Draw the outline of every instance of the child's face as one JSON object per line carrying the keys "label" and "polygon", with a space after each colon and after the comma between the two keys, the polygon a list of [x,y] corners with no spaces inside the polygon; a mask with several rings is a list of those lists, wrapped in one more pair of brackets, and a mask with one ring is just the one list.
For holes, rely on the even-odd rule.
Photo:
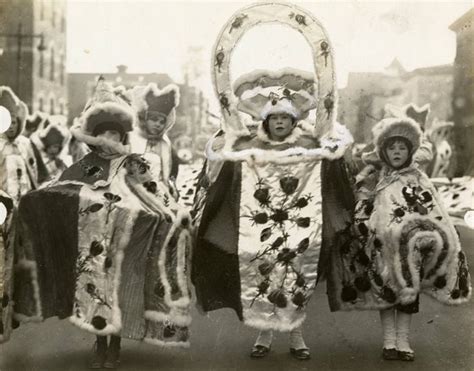
{"label": "child's face", "polygon": [[60,153],[61,149],[61,145],[59,144],[53,144],[46,147],[46,151],[49,156],[54,157],[58,155]]}
{"label": "child's face", "polygon": [[107,130],[97,135],[96,137],[100,138],[104,138],[115,142],[121,142],[121,136],[119,131],[115,130]]}
{"label": "child's face", "polygon": [[402,141],[396,141],[387,146],[385,151],[386,155],[388,161],[390,166],[397,169],[404,165],[408,159],[409,155],[409,149],[406,144]]}
{"label": "child's face", "polygon": [[146,118],[145,122],[148,132],[153,135],[157,135],[161,133],[162,133],[165,128],[166,124],[166,117],[163,116],[159,114],[155,114],[154,112],[148,112],[146,116]]}
{"label": "child's face", "polygon": [[292,131],[294,127],[293,124],[293,120],[291,116],[285,113],[279,113],[275,114],[271,114],[268,118],[268,125],[269,135],[271,139],[281,141],[285,139]]}
{"label": "child's face", "polygon": [[5,134],[7,137],[12,139],[13,138],[17,135],[20,123],[19,122],[15,113],[11,113],[11,124],[7,131],[6,130]]}

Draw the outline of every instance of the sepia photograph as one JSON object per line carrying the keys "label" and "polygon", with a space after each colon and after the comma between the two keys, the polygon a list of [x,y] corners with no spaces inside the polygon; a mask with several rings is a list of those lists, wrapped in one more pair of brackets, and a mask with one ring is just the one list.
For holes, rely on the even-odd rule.
{"label": "sepia photograph", "polygon": [[474,271],[474,9],[472,0],[439,1],[339,0],[331,1],[75,0],[0,0],[0,371],[70,371],[96,369],[145,370],[414,370],[474,370],[474,307],[471,275]]}

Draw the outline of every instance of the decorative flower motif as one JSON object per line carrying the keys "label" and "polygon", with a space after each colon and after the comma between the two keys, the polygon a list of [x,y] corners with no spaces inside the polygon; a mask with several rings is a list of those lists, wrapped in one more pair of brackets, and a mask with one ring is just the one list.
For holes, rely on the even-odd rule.
{"label": "decorative flower motif", "polygon": [[280,224],[287,220],[288,220],[288,212],[282,209],[277,209],[270,217],[273,221]]}
{"label": "decorative flower motif", "polygon": [[280,179],[280,186],[283,191],[285,194],[290,195],[294,193],[298,187],[299,181],[297,178],[290,176]]}
{"label": "decorative flower motif", "polygon": [[273,265],[268,262],[264,262],[258,266],[258,269],[261,275],[266,276],[270,274],[273,269]]}
{"label": "decorative flower motif", "polygon": [[355,278],[354,283],[355,287],[361,292],[366,292],[370,290],[371,288],[371,284],[369,279],[367,275],[363,275]]}
{"label": "decorative flower motif", "polygon": [[261,212],[261,213],[254,214],[252,218],[255,223],[260,224],[264,224],[268,222],[268,216],[266,212]]}
{"label": "decorative flower motif", "polygon": [[283,264],[289,264],[293,258],[294,259],[296,256],[296,252],[291,250],[287,248],[283,248],[278,254],[277,256],[277,260]]}
{"label": "decorative flower motif", "polygon": [[242,25],[245,19],[249,16],[245,14],[241,14],[235,18],[231,25],[231,27],[229,30],[229,34],[235,29],[240,28]]}
{"label": "decorative flower motif", "polygon": [[341,292],[341,297],[342,301],[347,302],[351,302],[356,300],[357,298],[357,292],[355,288],[351,285],[344,285]]}
{"label": "decorative flower motif", "polygon": [[295,205],[296,207],[301,209],[302,208],[306,207],[308,205],[308,201],[307,198],[303,197],[301,198],[300,198],[296,201]]}
{"label": "decorative flower motif", "polygon": [[306,251],[309,246],[309,238],[304,238],[304,239],[300,241],[297,247],[297,252],[301,254],[302,253]]}
{"label": "decorative flower motif", "polygon": [[103,245],[98,241],[94,240],[91,244],[89,249],[90,255],[95,256],[96,256],[102,253],[104,249]]}
{"label": "decorative flower motif", "polygon": [[383,286],[381,292],[381,298],[387,302],[390,303],[395,303],[396,299],[396,295],[393,290],[389,287],[387,286]]}
{"label": "decorative flower motif", "polygon": [[292,301],[296,306],[301,307],[305,304],[306,298],[304,294],[300,291],[296,292],[292,299]]}
{"label": "decorative flower motif", "polygon": [[300,227],[305,228],[309,227],[310,223],[310,218],[308,217],[301,217],[296,219],[296,224]]}
{"label": "decorative flower motif", "polygon": [[254,193],[254,198],[258,200],[262,205],[267,205],[270,201],[269,189],[267,188],[258,188]]}
{"label": "decorative flower motif", "polygon": [[260,235],[260,241],[263,242],[267,240],[271,235],[271,227],[266,227],[268,228],[263,229]]}
{"label": "decorative flower motif", "polygon": [[280,308],[285,308],[287,305],[287,300],[285,295],[283,289],[276,289],[271,292],[267,297],[270,302]]}

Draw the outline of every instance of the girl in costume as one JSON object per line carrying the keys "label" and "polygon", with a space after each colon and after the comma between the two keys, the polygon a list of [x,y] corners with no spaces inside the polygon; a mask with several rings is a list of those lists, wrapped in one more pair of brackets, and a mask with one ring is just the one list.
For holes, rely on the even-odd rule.
{"label": "girl in costume", "polygon": [[58,122],[53,122],[51,118],[45,118],[34,133],[31,134],[30,138],[38,167],[38,182],[41,186],[44,182],[50,181],[60,176],[63,171],[71,164],[71,160],[67,154],[68,144],[71,137],[70,130]]}
{"label": "girl in costume", "polygon": [[0,278],[3,301],[0,320],[0,342],[8,341],[12,328],[13,301],[12,297],[14,277],[14,238],[16,227],[16,212],[20,199],[27,193],[37,186],[37,175],[35,158],[29,139],[21,135],[23,131],[28,113],[26,105],[19,99],[9,87],[0,86],[0,105],[10,111],[11,123],[7,131],[0,135],[0,199],[7,207],[7,218],[1,228],[2,232],[0,238],[0,263],[1,267]]}
{"label": "girl in costume", "polygon": [[178,195],[175,183],[178,171],[178,158],[172,146],[167,134],[174,124],[176,116],[176,108],[179,103],[179,88],[173,84],[168,85],[160,90],[154,82],[146,86],[138,86],[127,92],[131,99],[133,106],[137,112],[138,118],[136,127],[129,137],[131,152],[141,154],[145,159],[149,159],[153,166],[151,172],[155,174],[156,180],[169,185],[170,190],[176,199]]}
{"label": "girl in costume", "polygon": [[[334,74],[329,43],[324,31],[312,15],[290,4],[257,4],[238,12],[224,27],[216,44],[213,70],[216,92],[222,108],[223,128],[208,144],[206,150],[207,162],[200,177],[194,212],[197,231],[192,267],[192,278],[196,291],[198,305],[206,312],[225,307],[233,308],[243,323],[261,331],[250,354],[257,359],[267,355],[271,347],[273,331],[290,332],[290,354],[301,361],[310,358],[310,352],[304,341],[301,328],[306,316],[305,309],[318,279],[318,264],[327,257],[320,256],[321,245],[332,231],[323,226],[323,219],[335,218],[332,229],[338,231],[337,218],[341,221],[350,213],[343,197],[350,192],[343,156],[353,139],[343,125],[335,124]],[[229,78],[230,53],[243,33],[253,25],[275,21],[287,24],[304,34],[313,48],[319,89],[316,89],[314,74],[289,68],[276,72],[260,70],[238,78],[232,90]],[[251,134],[239,116],[245,113],[251,116],[258,128]],[[302,121],[312,108],[317,108],[315,126]],[[335,186],[329,184],[331,179],[338,179],[339,184]],[[333,215],[326,213],[331,207],[334,211]]]}
{"label": "girl in costume", "polygon": [[471,295],[471,286],[466,257],[462,251],[457,233],[433,185],[425,174],[415,164],[415,155],[422,141],[422,133],[418,124],[412,118],[385,118],[373,128],[375,150],[379,159],[378,169],[370,164],[357,176],[354,224],[338,234],[332,254],[332,266],[328,281],[328,292],[331,311],[356,309],[379,310],[383,329],[383,359],[413,361],[415,356],[408,339],[412,315],[419,311],[419,295],[424,292],[445,304],[460,304],[468,301]]}
{"label": "girl in costume", "polygon": [[5,133],[0,134],[0,172],[2,175],[0,182],[0,189],[7,193],[14,201],[16,207],[22,195],[37,187],[37,171],[35,157],[29,139],[21,135],[23,131],[28,113],[27,107],[14,93],[9,87],[0,86],[0,105],[4,107],[9,111],[11,118],[11,125]]}
{"label": "girl in costume", "polygon": [[189,347],[188,334],[190,298],[185,277],[187,253],[190,243],[190,216],[176,204],[167,187],[154,179],[150,171],[150,163],[137,154],[129,154],[127,146],[123,144],[134,123],[135,113],[130,105],[114,92],[104,80],[100,79],[95,92],[71,130],[76,139],[89,145],[92,151],[63,172],[58,180],[22,199],[19,209],[22,240],[17,246],[19,279],[15,283],[16,315],[25,321],[34,319],[41,320],[54,316],[66,318],[79,327],[96,335],[97,339],[90,368],[115,368],[119,360],[121,337],[142,340],[157,345]]}

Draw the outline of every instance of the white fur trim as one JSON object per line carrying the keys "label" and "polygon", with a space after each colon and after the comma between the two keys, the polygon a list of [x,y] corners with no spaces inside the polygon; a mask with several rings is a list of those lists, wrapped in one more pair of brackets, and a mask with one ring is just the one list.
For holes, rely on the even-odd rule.
{"label": "white fur trim", "polygon": [[87,144],[101,148],[111,149],[116,153],[124,155],[129,153],[128,148],[121,143],[115,142],[102,137],[95,137],[83,131],[82,127],[78,125],[74,125],[70,130],[74,137],[78,140]]}
{"label": "white fur trim", "polygon": [[418,124],[414,120],[407,117],[401,118],[387,118],[382,120],[373,127],[372,131],[374,138],[373,142],[378,153],[382,150],[383,144],[388,138],[395,136],[402,136],[408,140],[409,140],[413,147],[412,150],[412,155],[418,149],[421,143],[422,132]]}
{"label": "white fur trim", "polygon": [[[167,95],[171,92],[174,92],[174,97],[173,108],[166,118],[166,124],[163,133],[165,133],[171,129],[175,122],[176,116],[176,108],[179,104],[180,100],[180,94],[179,87],[174,84],[170,84],[161,89],[159,89],[156,83],[150,83],[145,86],[137,86],[129,90],[129,97],[131,98],[132,104],[137,113],[137,114],[148,109],[148,105],[145,98],[148,93],[152,92],[155,97]],[[137,118],[135,122],[140,134],[145,138],[149,138],[144,127],[145,123],[142,122]]]}
{"label": "white fur trim", "polygon": [[164,313],[152,310],[146,310],[144,316],[145,319],[155,322],[165,322],[169,321],[171,323],[182,327],[191,325],[192,320],[191,316],[187,315],[180,315],[174,311],[168,313]]}
{"label": "white fur trim", "polygon": [[292,103],[292,102],[287,99],[279,99],[275,105],[272,101],[268,101],[262,109],[260,116],[261,120],[265,120],[269,115],[279,113],[285,113],[291,116],[296,119],[300,118],[300,113]]}
{"label": "white fur trim", "polygon": [[[183,295],[187,295],[176,300],[172,300],[171,295],[171,287],[168,281],[166,270],[167,252],[169,242],[176,230],[180,226],[182,219],[187,218],[191,224],[192,219],[187,211],[182,210],[178,210],[177,215],[169,231],[163,244],[163,247],[160,252],[158,263],[161,281],[165,290],[165,296],[164,294],[165,303],[172,308],[185,308],[189,306],[191,302],[186,280],[183,276],[178,273],[178,284]],[[184,244],[190,236],[188,231],[188,235],[180,235],[177,242],[178,256],[178,263],[177,268],[178,272],[184,271],[185,265],[185,253],[186,247]]]}
{"label": "white fur trim", "polygon": [[19,269],[29,271],[32,285],[33,289],[33,293],[35,302],[36,315],[32,316],[30,320],[27,319],[28,317],[18,313],[13,313],[14,318],[18,318],[25,322],[30,321],[37,322],[42,320],[42,309],[40,292],[38,280],[37,269],[37,265],[35,261],[26,259],[21,257],[15,265],[15,270]]}
{"label": "white fur trim", "polygon": [[261,330],[272,330],[284,332],[288,332],[292,330],[301,326],[306,318],[306,314],[304,314],[299,318],[291,323],[287,322],[288,323],[283,323],[281,318],[273,321],[271,318],[267,320],[258,319],[246,317],[244,313],[244,319],[243,321],[245,325]]}
{"label": "white fur trim", "polygon": [[[103,103],[95,103],[83,112],[79,120],[82,121],[82,130],[87,134],[91,135],[93,130],[90,129],[88,120],[92,117],[96,115],[101,112],[105,112],[114,115],[119,115],[121,120],[119,123],[123,128],[125,132],[131,131],[135,120],[135,114],[131,107],[128,107],[125,101],[123,104],[115,102],[107,102]],[[112,121],[116,122],[116,118]]]}
{"label": "white fur trim", "polygon": [[278,82],[278,86],[284,86],[289,89],[296,91],[303,89],[305,84],[308,88],[307,90],[314,90],[315,77],[313,72],[305,71],[290,67],[286,67],[277,71],[273,71],[261,69],[252,71],[237,78],[233,85],[233,89],[237,97],[241,97],[243,93],[256,87],[267,88],[265,87],[277,86],[274,84]]}
{"label": "white fur trim", "polygon": [[246,161],[260,163],[267,163],[272,162],[280,164],[286,164],[304,161],[315,161],[325,159],[333,160],[341,158],[347,149],[353,142],[352,136],[348,130],[340,124],[335,132],[326,134],[320,141],[322,147],[311,149],[300,147],[294,147],[284,150],[266,150],[255,148],[236,151],[229,150],[238,138],[231,138],[222,151],[217,152],[212,149],[212,141],[206,146],[206,156],[211,161]]}
{"label": "white fur trim", "polygon": [[315,89],[314,97],[318,105],[316,112],[316,121],[315,126],[318,130],[318,137],[329,132],[337,117],[337,91],[334,64],[333,50],[326,31],[317,19],[309,12],[295,5],[288,3],[257,3],[237,11],[228,21],[221,30],[214,47],[212,66],[212,76],[216,95],[221,104],[224,128],[225,132],[247,130],[241,119],[237,108],[238,100],[231,87],[230,62],[233,51],[245,32],[257,25],[276,22],[287,25],[303,34],[312,49],[315,73],[318,81],[318,89]]}
{"label": "white fur trim", "polygon": [[145,337],[144,340],[146,343],[158,346],[167,347],[185,348],[186,349],[190,347],[190,345],[189,341],[183,342],[178,342],[174,341],[172,342],[168,342],[157,339]]}

